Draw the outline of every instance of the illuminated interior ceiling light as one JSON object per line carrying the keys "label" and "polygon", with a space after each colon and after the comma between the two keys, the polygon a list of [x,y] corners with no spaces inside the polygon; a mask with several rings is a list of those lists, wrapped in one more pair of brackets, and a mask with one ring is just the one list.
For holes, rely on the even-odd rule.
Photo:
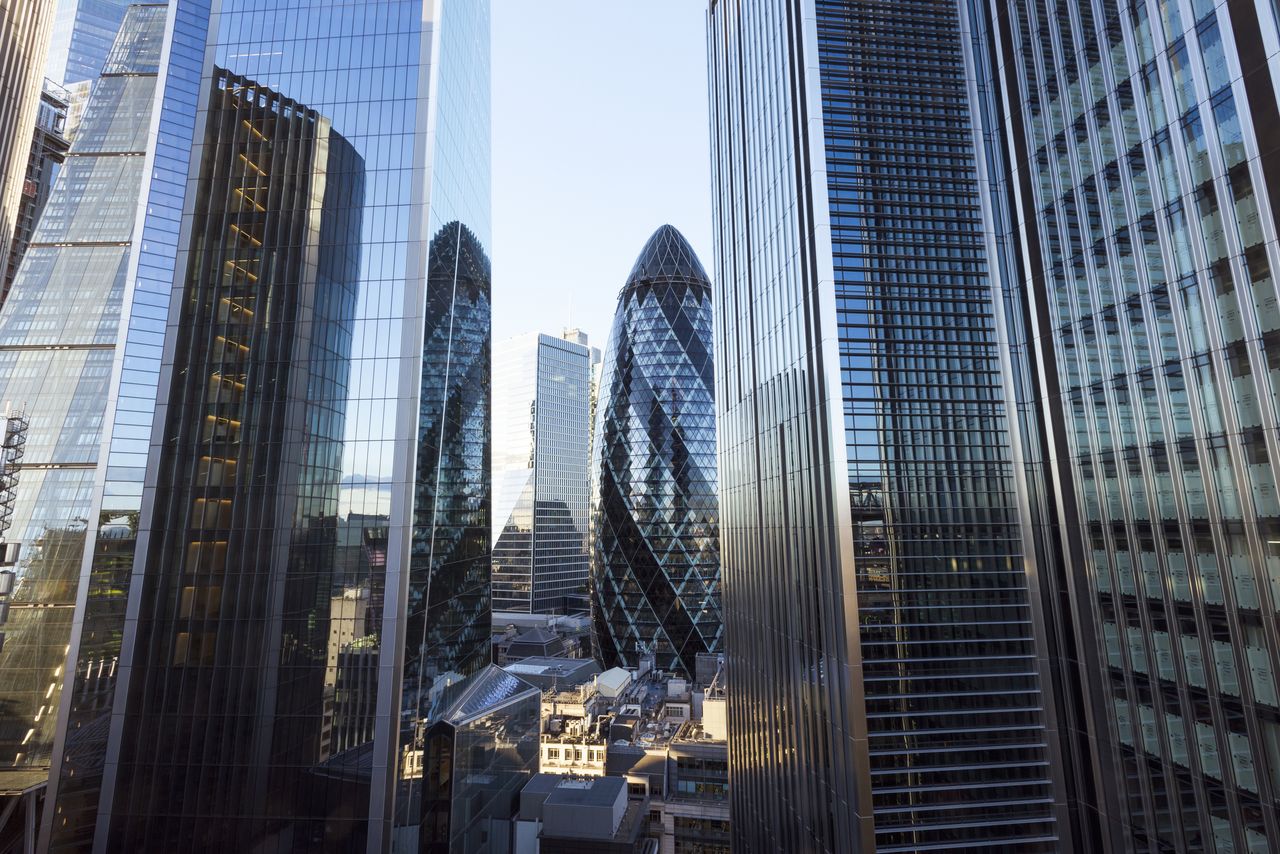
{"label": "illuminated interior ceiling light", "polygon": [[241,351],[246,353],[250,351],[250,347],[228,338],[224,336],[216,336],[214,341],[219,341],[233,346],[240,349]]}
{"label": "illuminated interior ceiling light", "polygon": [[253,235],[247,231],[234,224],[230,224],[229,229],[239,237],[247,240],[256,247],[262,247],[262,241],[258,239]]}
{"label": "illuminated interior ceiling light", "polygon": [[242,120],[242,125],[255,137],[260,140],[268,141],[268,138],[247,119]]}
{"label": "illuminated interior ceiling light", "polygon": [[250,159],[244,154],[239,154],[239,159],[250,169],[259,175],[265,176],[266,172],[257,163]]}
{"label": "illuminated interior ceiling light", "polygon": [[247,202],[258,212],[265,212],[265,207],[258,203],[241,187],[234,188],[234,192]]}
{"label": "illuminated interior ceiling light", "polygon": [[231,307],[234,312],[238,313],[242,313],[248,316],[253,316],[254,312],[242,304],[238,303],[227,297],[223,297],[220,301],[225,304]]}
{"label": "illuminated interior ceiling light", "polygon": [[233,386],[238,390],[244,390],[246,386],[243,382],[238,381],[220,373],[216,373],[211,378],[223,385]]}
{"label": "illuminated interior ceiling light", "polygon": [[239,273],[245,277],[251,282],[257,282],[258,276],[244,268],[235,260],[227,260],[224,264],[235,272]]}

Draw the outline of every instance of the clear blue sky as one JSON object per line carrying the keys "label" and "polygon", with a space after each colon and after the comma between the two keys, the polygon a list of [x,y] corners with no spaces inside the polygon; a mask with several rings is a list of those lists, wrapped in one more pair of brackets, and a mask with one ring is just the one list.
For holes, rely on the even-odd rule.
{"label": "clear blue sky", "polygon": [[557,333],[573,319],[602,349],[612,320],[617,293],[646,239],[659,225],[669,221],[686,235],[706,267],[710,269],[710,217],[705,47],[705,0],[493,0],[493,339],[534,331]]}

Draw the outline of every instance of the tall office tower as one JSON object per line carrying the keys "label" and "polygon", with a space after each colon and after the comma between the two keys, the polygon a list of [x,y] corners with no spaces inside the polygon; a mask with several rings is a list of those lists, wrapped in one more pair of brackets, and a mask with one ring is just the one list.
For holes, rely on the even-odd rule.
{"label": "tall office tower", "polygon": [[0,282],[7,281],[8,248],[13,237],[23,197],[27,164],[41,101],[43,74],[54,10],[54,0],[0,0]]}
{"label": "tall office tower", "polygon": [[[129,162],[146,183],[136,218],[144,250],[128,270],[119,336],[106,356],[109,400],[98,467],[85,470],[89,495],[73,637],[42,839],[53,851],[173,850],[378,851],[458,850],[519,791],[511,779],[481,793],[482,772],[454,780],[429,735],[447,710],[494,736],[487,744],[468,736],[468,767],[527,768],[537,757],[537,723],[525,734],[511,705],[524,683],[492,679],[489,636],[489,10],[484,0],[369,0],[338,9],[326,0],[232,0],[210,9],[205,0],[175,0],[167,7],[143,7],[162,22],[151,67],[156,115],[120,127],[148,129],[155,148]],[[495,809],[441,810],[442,799],[474,797]],[[468,692],[479,678],[493,691]]]}
{"label": "tall office tower", "polygon": [[1277,396],[1280,392],[1280,322],[1276,204],[1280,197],[1277,20],[1274,3],[1132,2],[990,3],[992,46],[1010,167],[1008,188],[1023,254],[1018,284],[1026,293],[1025,324],[1036,348],[1057,527],[1061,531],[1089,705],[1102,789],[1098,798],[1115,851],[1268,851],[1280,849],[1280,642],[1275,615],[1280,606],[1280,499],[1277,492]]}
{"label": "tall office tower", "polygon": [[69,96],[66,90],[46,78],[44,83],[22,189],[8,261],[0,288],[0,306],[7,296],[38,221],[50,194],[58,167],[64,160],[69,147],[69,141],[65,133]]}
{"label": "tall office tower", "polygon": [[991,213],[986,201],[985,152],[969,114],[973,75],[967,5],[950,0],[712,0],[709,21],[716,300],[721,319],[716,343],[723,548],[735,850],[914,851],[976,849],[1014,852],[1076,850],[1062,777],[1037,575],[1016,427]]}
{"label": "tall office tower", "polygon": [[[366,174],[362,158],[323,115],[253,80],[215,66],[210,83],[187,259],[171,346],[173,383],[156,416],[163,425],[146,561],[165,570],[143,574],[137,599],[142,609],[134,634],[118,763],[132,772],[121,776],[114,792],[123,848],[164,848],[209,836],[202,816],[218,816],[220,836],[236,849],[247,849],[276,816],[291,816],[301,838],[319,841],[326,833],[309,828],[324,819],[341,793],[341,781],[317,776],[312,769],[325,757],[322,742],[331,630],[364,622],[363,615],[333,602],[338,507],[348,404],[353,327],[358,295]],[[172,757],[200,755],[207,744],[219,745],[195,767],[174,762]],[[204,793],[198,806],[185,799],[193,789]]]}
{"label": "tall office tower", "polygon": [[65,86],[96,80],[111,48],[131,0],[53,0],[56,4],[45,72],[47,77]]}
{"label": "tall office tower", "polygon": [[[134,217],[142,187],[143,163],[164,11],[139,6],[125,26],[86,113],[82,133],[65,162],[18,269],[9,297],[0,311],[0,398],[29,419],[24,459],[16,474],[12,522],[4,537],[18,548],[15,584],[0,650],[0,790],[11,793],[43,785],[51,767],[67,646],[71,638],[87,521],[91,517],[93,482],[129,264],[136,262]],[[109,673],[113,662],[103,661],[100,667]]]}
{"label": "tall office tower", "polygon": [[665,224],[645,244],[622,290],[603,364],[592,464],[593,518],[592,609],[597,653],[606,666],[637,665],[641,656],[651,652],[659,669],[694,675],[697,653],[720,652],[722,640],[714,394],[712,355],[712,294],[707,275],[682,234]]}
{"label": "tall office tower", "polygon": [[492,475],[494,497],[493,610],[533,613],[555,613],[564,611],[566,598],[585,589],[589,573],[588,532],[589,512],[588,459],[591,350],[586,343],[535,333],[509,339],[494,346],[493,381],[494,450]]}

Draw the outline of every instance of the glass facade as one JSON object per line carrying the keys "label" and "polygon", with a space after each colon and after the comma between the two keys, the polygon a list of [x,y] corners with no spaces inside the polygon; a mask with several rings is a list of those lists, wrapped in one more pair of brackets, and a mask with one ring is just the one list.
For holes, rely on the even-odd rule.
{"label": "glass facade", "polygon": [[565,610],[565,597],[585,590],[589,574],[588,529],[589,506],[588,467],[592,350],[584,344],[536,333],[511,339],[494,346],[493,407],[494,421],[493,489],[494,493],[493,610],[552,614]]}
{"label": "glass facade", "polygon": [[708,277],[682,234],[665,224],[647,241],[620,295],[612,331],[604,356],[592,458],[593,528],[592,605],[597,654],[606,666],[637,666],[641,655],[653,653],[657,669],[694,675],[697,653],[719,652],[722,640],[715,421],[712,352],[712,296]]}
{"label": "glass facade", "polygon": [[11,292],[0,313],[0,392],[30,420],[22,468],[17,473],[13,517],[5,538],[19,548],[15,582],[0,649],[0,776],[50,769],[64,679],[63,669],[70,640],[112,365],[116,354],[126,270],[135,252],[134,216],[142,191],[143,159],[164,21],[163,9],[137,7],[124,24],[112,73],[103,76],[86,108],[82,134],[69,153],[15,277]]}
{"label": "glass facade", "polygon": [[[45,835],[53,850],[419,851],[427,842],[421,761],[428,732],[455,693],[489,662],[489,12],[487,2],[442,0],[224,0],[213,10],[200,0],[146,8],[163,23],[150,71],[158,76],[155,146],[135,162],[146,196],[141,253],[124,278],[122,329],[103,366],[109,401],[101,466],[85,465],[92,497],[71,652],[76,677],[64,694]],[[104,127],[108,136],[149,125],[135,120]],[[84,228],[135,219],[106,212]]]}
{"label": "glass facade", "polygon": [[[484,851],[507,852],[512,833],[512,818],[517,812],[521,790],[538,770],[541,703],[540,689],[492,664],[471,679],[448,692],[449,702],[427,734],[421,766],[406,771],[424,777],[425,802],[421,851],[425,854],[480,852]],[[411,766],[417,759],[416,755],[409,759]]]}
{"label": "glass facade", "polygon": [[[329,757],[322,744],[338,511],[353,320],[357,298],[365,175],[362,160],[323,116],[253,81],[215,66],[208,101],[187,268],[178,296],[180,312],[172,346],[174,383],[170,385],[147,561],[167,571],[144,576],[139,597],[142,614],[133,632],[134,660],[118,762],[129,771],[117,785],[115,846],[138,849],[182,847],[212,835],[238,848],[285,828],[302,844],[347,844],[351,832],[335,817],[345,789],[341,775],[315,772]],[[204,754],[196,767],[174,758]],[[203,792],[196,809],[186,800],[191,791]],[[255,674],[251,688],[243,685],[245,670]]]}
{"label": "glass facade", "polygon": [[1104,818],[1118,850],[1269,852],[1280,847],[1280,709],[1276,608],[1280,606],[1280,512],[1276,474],[1280,342],[1275,205],[1280,169],[1273,140],[1280,125],[1274,88],[1277,24],[1275,4],[1126,0],[1122,2],[990,3],[997,77],[1008,108],[1009,194],[1025,247],[1022,270],[1032,337],[1039,340],[1048,455],[1057,461],[1058,504],[1080,646],[1093,713]]}
{"label": "glass facade", "polygon": [[992,274],[991,220],[970,106],[971,84],[962,7],[955,2],[864,0],[753,3],[719,0],[712,4],[709,35],[717,300],[722,319],[716,339],[725,602],[735,850],[910,851],[976,849],[1026,852],[1072,850],[1055,749],[1053,704],[1043,686],[1046,651],[1037,638],[1041,600],[1027,556],[1033,540],[1022,512],[1028,501],[1016,459],[999,282]]}
{"label": "glass facade", "polygon": [[98,77],[128,8],[131,4],[130,0],[52,0],[56,5],[49,53],[44,75],[64,85],[94,80]]}

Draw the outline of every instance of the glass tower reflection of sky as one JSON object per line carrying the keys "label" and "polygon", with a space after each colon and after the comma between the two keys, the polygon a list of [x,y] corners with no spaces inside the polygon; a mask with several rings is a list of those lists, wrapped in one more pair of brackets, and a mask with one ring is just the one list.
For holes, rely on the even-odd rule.
{"label": "glass tower reflection of sky", "polygon": [[565,596],[583,591],[588,577],[587,529],[589,512],[588,461],[592,350],[584,344],[534,332],[494,345],[494,442],[493,475],[494,503],[493,604],[496,611],[549,612],[564,609]]}
{"label": "glass tower reflection of sky", "polygon": [[94,80],[98,76],[131,0],[57,0],[45,76],[64,85]]}
{"label": "glass tower reflection of sky", "polygon": [[23,471],[19,474],[15,514],[6,539],[19,545],[18,577],[0,656],[0,772],[49,768],[57,724],[67,644],[70,638],[106,400],[117,341],[127,268],[135,250],[134,219],[143,184],[143,158],[164,26],[164,7],[138,7],[131,13],[85,113],[81,134],[71,149],[17,273],[9,298],[0,311],[0,388],[4,399],[27,411],[30,421]]}
{"label": "glass tower reflection of sky", "polygon": [[[314,517],[231,516],[229,529],[243,544],[229,559],[244,573],[248,541],[274,541],[313,556],[334,552],[333,573],[315,571],[306,596],[294,597],[283,584],[286,611],[310,618],[266,624],[293,659],[238,660],[235,639],[248,629],[230,624],[232,602],[216,605],[209,577],[169,600],[154,594],[165,562],[156,558],[162,519],[179,496],[155,480],[174,450],[152,430],[154,401],[200,401],[214,379],[202,366],[228,363],[235,352],[209,350],[192,362],[196,373],[157,373],[131,380],[127,350],[120,392],[149,394],[152,405],[114,412],[111,459],[96,515],[102,524],[84,574],[84,628],[73,642],[77,687],[64,709],[63,760],[49,830],[56,850],[179,844],[201,839],[235,849],[251,842],[274,850],[419,850],[451,832],[428,822],[422,757],[427,731],[448,685],[461,686],[489,661],[489,16],[487,2],[376,0],[351,4],[226,0],[213,12],[197,0],[176,0],[160,144],[185,138],[186,153],[158,152],[156,177],[180,178],[169,194],[195,216],[202,162],[224,162],[238,142],[209,142],[215,75],[245,80],[326,118],[364,166],[353,306],[336,328],[349,329],[349,355],[318,360],[346,363],[344,384],[330,366],[317,370],[316,400],[343,386],[342,401],[295,411],[301,419],[260,452],[301,441],[311,470],[297,493],[318,509]],[[127,721],[154,705],[163,686],[203,684],[198,668],[237,667],[285,676],[279,690],[305,699],[306,723],[285,739],[302,751],[251,754],[266,790],[262,812],[219,823],[213,813],[232,793],[186,798],[165,822],[149,822],[139,778],[170,779],[176,789],[203,780],[196,758],[151,755],[137,726],[105,727],[114,703]],[[146,339],[172,364],[181,345],[182,301],[205,292],[186,279],[194,259],[214,257],[194,227],[179,238],[176,218],[138,275],[167,270],[160,335]],[[288,224],[287,182],[262,179],[266,194],[247,189],[238,204]],[[179,530],[217,532],[222,487],[202,486],[205,514]],[[202,534],[181,561],[197,569],[218,552],[218,537]],[[286,804],[322,781],[325,793],[296,818],[270,804]],[[266,264],[286,259],[266,246],[299,246],[285,234],[257,235]],[[124,657],[116,680],[97,680],[93,662],[113,653]],[[273,337],[261,330],[244,344],[255,362]],[[144,630],[122,636],[124,607],[134,609]],[[228,442],[232,435],[216,416],[209,441]],[[219,464],[208,457],[191,463],[211,481]],[[116,454],[116,444],[140,441],[142,447]],[[185,288],[167,312],[174,280]],[[196,645],[196,632],[225,639]],[[319,743],[307,734],[320,713]],[[240,382],[219,370],[219,384]],[[251,536],[256,521],[273,528]],[[340,583],[323,589],[320,573]]]}

